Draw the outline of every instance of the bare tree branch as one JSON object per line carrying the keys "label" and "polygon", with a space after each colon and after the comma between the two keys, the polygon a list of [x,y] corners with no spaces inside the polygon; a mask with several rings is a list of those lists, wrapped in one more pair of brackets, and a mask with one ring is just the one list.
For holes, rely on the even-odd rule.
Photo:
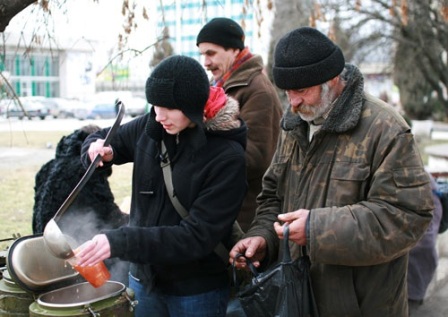
{"label": "bare tree branch", "polygon": [[38,2],[35,0],[2,0],[4,1],[0,1],[0,32],[4,32],[6,28],[9,24],[10,20],[20,12],[30,5]]}

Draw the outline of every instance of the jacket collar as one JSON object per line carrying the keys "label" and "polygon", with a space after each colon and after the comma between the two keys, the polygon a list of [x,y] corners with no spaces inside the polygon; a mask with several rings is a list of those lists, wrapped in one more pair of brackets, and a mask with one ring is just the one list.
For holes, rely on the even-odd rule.
{"label": "jacket collar", "polygon": [[230,88],[237,86],[247,86],[251,82],[252,78],[262,71],[263,67],[263,62],[261,56],[257,55],[253,55],[253,57],[241,64],[239,68],[234,71],[233,73],[223,85],[224,90],[226,91]]}
{"label": "jacket collar", "polygon": [[[320,129],[329,133],[342,133],[352,129],[357,125],[360,119],[363,105],[363,96],[364,82],[362,74],[356,66],[351,64],[346,64],[346,76],[345,74],[346,85],[340,96],[338,98],[332,110]],[[291,112],[289,106],[282,119],[281,125],[283,130],[288,131],[300,127],[304,128],[308,123],[301,119],[298,115]]]}

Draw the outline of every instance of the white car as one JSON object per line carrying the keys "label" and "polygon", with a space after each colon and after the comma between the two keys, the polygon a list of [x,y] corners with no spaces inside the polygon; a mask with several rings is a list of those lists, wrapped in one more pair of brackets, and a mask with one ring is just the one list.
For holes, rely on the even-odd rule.
{"label": "white car", "polygon": [[129,99],[123,100],[123,103],[125,107],[125,113],[130,116],[132,117],[136,117],[140,115],[144,114],[149,111],[150,107],[148,103],[145,98],[138,97],[134,97]]}
{"label": "white car", "polygon": [[6,115],[6,118],[16,117],[22,120],[25,116],[30,120],[37,117],[43,120],[48,116],[52,116],[51,115],[50,109],[44,104],[36,100],[26,99],[20,99],[22,108],[17,101],[15,101],[7,106],[5,111]]}

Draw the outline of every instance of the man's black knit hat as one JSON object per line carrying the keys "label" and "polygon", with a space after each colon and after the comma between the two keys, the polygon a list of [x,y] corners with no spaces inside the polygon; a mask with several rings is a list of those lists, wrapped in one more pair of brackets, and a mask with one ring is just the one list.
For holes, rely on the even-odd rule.
{"label": "man's black knit hat", "polygon": [[243,30],[240,25],[231,19],[220,17],[222,18],[215,18],[213,19],[203,26],[197,37],[197,46],[201,43],[206,42],[216,44],[225,48],[236,48],[241,50],[244,49],[244,45],[245,35]]}
{"label": "man's black knit hat", "polygon": [[176,55],[164,59],[152,72],[146,83],[146,96],[148,103],[157,106],[180,110],[193,122],[202,127],[203,120],[204,108],[209,96],[209,81],[206,73],[203,67],[195,59],[185,56]]}
{"label": "man's black knit hat", "polygon": [[316,29],[308,27],[301,27],[290,32],[281,38],[276,46],[274,56],[273,76],[276,86],[282,89],[298,89],[310,87],[322,84],[340,74],[344,68],[345,64],[345,60],[342,52],[338,46],[333,43],[330,39]]}

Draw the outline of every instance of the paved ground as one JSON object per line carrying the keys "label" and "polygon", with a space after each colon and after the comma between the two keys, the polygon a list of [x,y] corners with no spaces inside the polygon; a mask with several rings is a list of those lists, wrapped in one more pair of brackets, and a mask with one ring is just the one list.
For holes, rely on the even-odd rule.
{"label": "paved ground", "polygon": [[[30,131],[73,131],[91,123],[95,124],[101,127],[107,127],[113,124],[114,119],[94,120],[60,119],[47,118],[44,120],[32,119],[34,120],[19,120],[16,118],[6,119],[2,116],[0,116],[0,133],[7,133],[13,131],[21,131],[25,132]],[[9,168],[17,166],[22,166],[32,159],[34,164],[42,164],[55,157],[54,156],[56,143],[51,146],[53,147],[45,148],[29,148],[25,149],[21,148],[8,147],[0,148],[0,168]],[[124,123],[132,119],[130,117],[126,117],[121,121]]]}
{"label": "paved ground", "polygon": [[[433,281],[428,290],[426,298],[422,306],[419,307],[410,317],[448,317],[448,257],[445,255],[441,255],[438,268],[436,274]],[[439,240],[439,244],[443,243],[446,245],[448,241],[448,236],[445,234],[441,235]]]}
{"label": "paved ground", "polygon": [[32,163],[37,165],[41,165],[54,158],[55,152],[54,148],[47,149],[47,148],[26,149],[20,148],[12,148],[10,147],[6,148],[0,147],[0,170],[8,169],[12,170],[18,167],[28,164],[32,159]]}
{"label": "paved ground", "polygon": [[[47,118],[43,120],[36,119],[30,120],[25,119],[21,120],[14,118],[7,119],[0,115],[0,132],[17,131],[70,131],[81,128],[83,126],[89,124],[95,124],[101,127],[107,127],[112,125],[115,119],[86,120],[70,119],[59,119]],[[132,119],[131,117],[125,116],[122,121],[122,124]]]}
{"label": "paved ground", "polygon": [[[448,232],[447,232],[438,236],[438,242],[439,264],[433,280],[428,289],[425,300],[422,306],[419,307],[415,313],[410,316],[415,317],[448,317]],[[447,140],[447,144],[429,147],[427,149],[427,153],[430,154],[443,157],[448,157],[448,124],[436,122],[428,122],[425,124],[419,126],[426,128],[419,131],[413,129],[414,134],[425,133],[433,139],[443,140]],[[446,161],[437,161],[433,160],[435,170],[445,169]]]}

